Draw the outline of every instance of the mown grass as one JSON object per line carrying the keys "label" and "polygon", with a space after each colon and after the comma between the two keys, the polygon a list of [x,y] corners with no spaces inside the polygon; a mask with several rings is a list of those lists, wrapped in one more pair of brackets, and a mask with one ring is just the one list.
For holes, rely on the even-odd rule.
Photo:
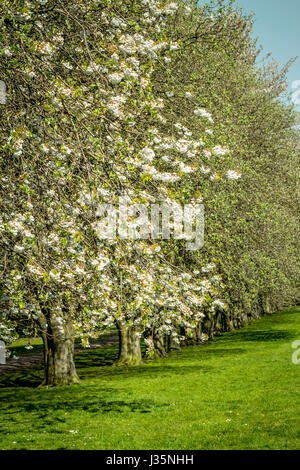
{"label": "mown grass", "polygon": [[[14,356],[19,357],[21,356],[43,351],[43,346],[42,339],[38,337],[36,338],[32,338],[28,339],[24,338],[21,338],[15,341],[10,345],[9,344],[8,349],[12,357]],[[25,347],[29,344],[32,346],[32,349],[27,350]]]}
{"label": "mown grass", "polygon": [[171,354],[168,359],[149,362],[140,367],[127,368],[115,368],[111,366],[117,355],[117,347],[113,346],[81,353],[76,356],[77,368],[82,381],[80,385],[57,388],[34,388],[41,382],[42,369],[25,370],[1,376],[1,428],[0,449],[165,449],[300,449],[300,366],[292,363],[292,342],[300,337],[300,308],[296,307],[261,319],[241,330],[226,334],[211,341],[205,346],[190,346]]}

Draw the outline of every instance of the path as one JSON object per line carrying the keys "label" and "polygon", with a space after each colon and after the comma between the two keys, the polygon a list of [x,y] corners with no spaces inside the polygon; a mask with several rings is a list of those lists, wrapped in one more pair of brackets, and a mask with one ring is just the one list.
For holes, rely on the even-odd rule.
{"label": "path", "polygon": [[[37,352],[25,354],[19,357],[19,359],[8,358],[5,364],[0,364],[0,374],[4,373],[18,370],[22,369],[26,367],[35,367],[40,366],[43,361],[43,352]],[[95,349],[100,348],[107,345],[115,344],[118,340],[118,335],[112,335],[110,336],[105,336],[96,340],[90,341],[90,348],[85,348],[80,344],[75,344],[75,354],[79,352],[88,351],[91,349]]]}

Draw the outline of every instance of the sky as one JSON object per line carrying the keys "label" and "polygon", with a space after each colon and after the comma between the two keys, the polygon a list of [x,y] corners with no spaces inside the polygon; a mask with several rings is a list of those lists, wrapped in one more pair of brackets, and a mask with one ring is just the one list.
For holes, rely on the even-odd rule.
{"label": "sky", "polygon": [[[263,50],[260,57],[264,56],[270,51],[274,59],[282,66],[291,58],[299,56],[295,63],[291,67],[288,76],[289,91],[294,91],[294,100],[298,101],[296,108],[300,113],[300,93],[296,94],[295,92],[300,89],[300,0],[236,0],[236,5],[243,8],[248,13],[255,12],[255,21],[253,31],[253,35],[258,38],[258,44],[263,46]],[[294,88],[292,88],[293,82],[299,80],[298,84],[294,83]]]}
{"label": "sky", "polygon": [[[297,102],[296,109],[300,113],[300,91],[297,95],[297,90],[300,90],[300,4],[300,0],[236,0],[236,5],[240,7],[247,13],[255,12],[253,32],[254,38],[258,37],[258,41],[257,45],[261,45],[263,50],[259,58],[263,58],[268,52],[272,53],[272,57],[282,66],[291,58],[299,56],[295,63],[291,67],[287,76],[290,92],[294,92],[293,99]],[[294,83],[294,89],[291,85],[298,80],[298,84]]]}

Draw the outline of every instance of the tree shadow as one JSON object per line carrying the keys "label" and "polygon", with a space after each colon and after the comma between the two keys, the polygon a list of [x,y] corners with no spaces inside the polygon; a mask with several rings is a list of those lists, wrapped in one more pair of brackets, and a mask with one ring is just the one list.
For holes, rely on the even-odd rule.
{"label": "tree shadow", "polygon": [[297,331],[293,330],[246,330],[238,330],[231,333],[227,333],[223,336],[215,339],[215,342],[227,341],[231,339],[236,343],[241,342],[283,342],[289,340],[291,340],[297,336]]}
{"label": "tree shadow", "polygon": [[[105,376],[125,375],[129,377],[135,377],[137,376],[149,378],[156,374],[165,377],[173,375],[182,375],[195,372],[207,373],[211,371],[212,367],[205,367],[202,362],[213,357],[224,357],[245,354],[247,349],[237,348],[226,348],[218,347],[226,343],[228,345],[251,342],[281,342],[290,341],[297,337],[297,331],[293,330],[262,330],[254,326],[247,330],[236,330],[210,340],[206,346],[188,346],[179,351],[174,351],[170,353],[169,358],[172,359],[180,358],[180,365],[173,366],[171,362],[164,359],[153,361],[145,360],[143,365],[132,367],[112,367],[118,356],[118,344],[112,344],[108,346],[97,349],[89,349],[78,352],[75,356],[76,367],[80,378],[84,379]],[[40,364],[14,371],[0,374],[0,389],[7,388],[34,388],[39,386],[43,379],[43,366]],[[189,362],[192,358],[197,360],[198,364],[183,365]],[[146,349],[142,343],[142,345],[143,352]]]}
{"label": "tree shadow", "polygon": [[118,356],[118,346],[113,345],[102,348],[82,351],[82,352],[76,354],[75,357],[76,368],[80,370],[80,369],[85,368],[97,368],[100,366],[104,367],[113,365],[113,363],[117,360]]}
{"label": "tree shadow", "polygon": [[11,352],[11,355],[21,356],[24,357],[32,355],[34,353],[43,353],[43,345],[41,344],[31,344],[32,348],[33,349],[27,350],[25,348],[25,344],[21,345],[16,345],[12,347],[9,347],[9,351]]}
{"label": "tree shadow", "polygon": [[[221,357],[238,355],[247,353],[247,349],[235,348],[217,348],[219,349],[213,348],[209,348],[213,344],[208,344],[207,347],[197,351],[195,351],[194,357],[197,357],[196,356],[200,359],[204,359],[209,358],[205,356],[216,356]],[[188,356],[186,360],[190,359],[188,358]]]}
{"label": "tree shadow", "polygon": [[17,371],[7,372],[0,376],[0,390],[4,388],[12,388],[10,387],[19,388],[35,388],[39,386],[42,382],[43,378],[43,369],[42,364],[38,366],[33,366],[24,368]]}
{"label": "tree shadow", "polygon": [[[143,413],[150,413],[155,408],[160,408],[168,405],[159,404],[152,400],[148,399],[144,399],[131,401],[106,399],[102,397],[94,396],[84,396],[84,399],[80,397],[74,401],[74,393],[73,395],[73,399],[70,397],[67,402],[65,399],[53,403],[53,400],[49,400],[47,403],[43,402],[34,403],[32,402],[24,405],[23,410],[30,413],[38,414],[42,418],[49,416],[49,412],[57,412],[61,411],[69,413],[76,411],[91,413],[109,413],[113,412],[118,413],[129,412],[134,413],[138,412]],[[63,423],[64,419],[60,418]],[[55,419],[60,419],[56,417]]]}
{"label": "tree shadow", "polygon": [[64,425],[61,429],[59,426],[69,422],[70,416],[77,412],[87,415],[105,414],[109,413],[113,414],[130,414],[134,413],[147,414],[154,412],[159,409],[169,407],[171,403],[164,403],[150,399],[130,399],[130,397],[121,399],[113,399],[113,396],[120,393],[126,393],[126,389],[115,389],[107,387],[101,387],[97,386],[96,390],[92,387],[87,388],[84,393],[80,390],[74,387],[64,388],[64,390],[58,389],[39,390],[29,393],[26,389],[14,391],[8,388],[3,395],[1,401],[1,407],[3,416],[0,427],[5,431],[6,425],[14,423],[20,424],[20,410],[26,414],[26,419],[30,424],[32,431],[41,431],[45,429],[45,426],[55,426],[55,434],[65,433]]}
{"label": "tree shadow", "polygon": [[[208,347],[188,346],[179,351],[174,351],[170,353],[169,360],[163,359],[151,360],[145,359],[141,365],[135,366],[120,366],[112,367],[118,356],[118,347],[114,345],[109,347],[83,351],[75,355],[75,360],[76,366],[79,377],[83,380],[90,378],[100,378],[106,376],[112,377],[117,376],[149,378],[158,375],[161,377],[184,375],[192,373],[208,373],[212,370],[212,366],[204,366],[203,361],[216,357],[223,357],[244,354],[248,351],[240,348],[224,349],[226,348],[211,349]],[[7,388],[36,388],[42,383],[43,377],[43,365],[27,368],[16,371],[9,372],[0,376],[0,389]],[[180,359],[180,363],[173,365],[171,361],[174,359]],[[190,364],[191,359],[197,361],[197,363]]]}

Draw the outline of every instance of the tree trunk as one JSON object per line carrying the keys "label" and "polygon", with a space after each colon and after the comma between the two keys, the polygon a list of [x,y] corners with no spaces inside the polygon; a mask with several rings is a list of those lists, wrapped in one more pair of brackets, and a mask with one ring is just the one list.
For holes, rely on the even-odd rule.
{"label": "tree trunk", "polygon": [[232,317],[232,313],[229,309],[226,313],[225,321],[224,326],[224,331],[228,332],[233,330],[234,329]]}
{"label": "tree trunk", "polygon": [[142,360],[140,341],[140,333],[139,329],[131,326],[127,326],[124,322],[118,320],[116,323],[118,329],[119,335],[119,356],[116,365],[137,365],[141,364]]}
{"label": "tree trunk", "polygon": [[202,339],[202,322],[198,322],[195,329],[195,334],[196,344],[201,344],[203,342]]}
{"label": "tree trunk", "polygon": [[267,315],[272,313],[272,308],[270,296],[268,294],[264,294],[263,297],[263,309],[265,314],[267,314]]}
{"label": "tree trunk", "polygon": [[42,332],[42,336],[44,349],[44,363],[45,377],[42,385],[53,386],[57,386],[73,384],[80,382],[76,370],[74,360],[74,334],[72,322],[60,317],[50,314],[40,319],[40,324]]}
{"label": "tree trunk", "polygon": [[167,357],[167,352],[166,348],[167,338],[163,335],[160,333],[158,333],[154,328],[152,337],[153,337],[154,350],[154,354],[153,357],[156,358],[163,358]]}
{"label": "tree trunk", "polygon": [[166,340],[167,345],[166,348],[167,352],[172,351],[176,351],[180,350],[180,343],[175,341],[174,337],[172,335],[168,335],[167,338],[167,342]]}
{"label": "tree trunk", "polygon": [[215,325],[214,320],[212,316],[207,316],[209,317],[206,317],[203,323],[203,332],[208,335],[209,338],[213,338],[214,336],[214,331],[215,333],[214,327]]}

